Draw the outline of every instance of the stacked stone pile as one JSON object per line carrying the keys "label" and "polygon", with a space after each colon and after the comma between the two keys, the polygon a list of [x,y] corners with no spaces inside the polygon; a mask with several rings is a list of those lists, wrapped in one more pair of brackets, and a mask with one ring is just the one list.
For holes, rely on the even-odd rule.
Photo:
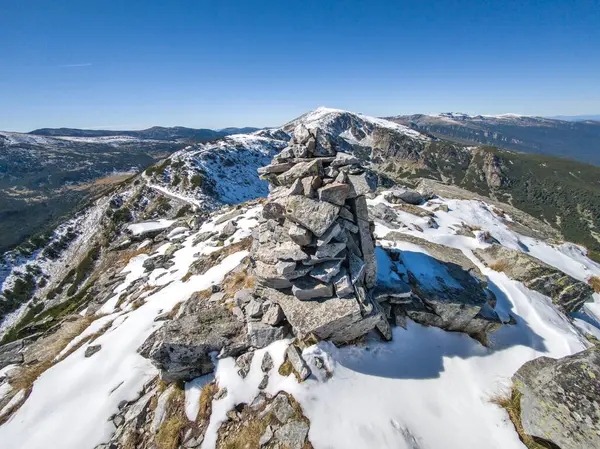
{"label": "stacked stone pile", "polygon": [[270,192],[261,223],[256,229],[251,253],[254,263],[254,273],[258,281],[256,296],[279,304],[297,335],[315,334],[319,337],[341,342],[352,340],[376,327],[387,337],[391,338],[390,327],[370,295],[370,291],[375,285],[377,274],[374,240],[365,196],[376,189],[376,180],[368,174],[353,155],[339,151],[335,143],[317,129],[311,131],[300,124],[288,146],[269,165],[258,170],[261,176],[270,182]]}

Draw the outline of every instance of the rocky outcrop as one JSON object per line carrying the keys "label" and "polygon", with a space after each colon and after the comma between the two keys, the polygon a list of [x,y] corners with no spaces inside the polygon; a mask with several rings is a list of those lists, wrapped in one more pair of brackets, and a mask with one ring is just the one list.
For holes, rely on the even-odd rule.
{"label": "rocky outcrop", "polygon": [[24,347],[24,340],[19,340],[0,346],[0,369],[12,364],[20,364],[24,362],[24,357],[22,351]]}
{"label": "rocky outcrop", "polygon": [[[390,267],[390,273],[380,273],[382,280],[375,293],[378,300],[391,315],[391,319],[402,325],[406,317],[421,324],[439,327],[446,330],[463,332],[485,342],[487,333],[497,330],[503,324],[494,310],[496,299],[493,293],[487,289],[486,278],[479,270],[460,250],[431,242],[406,234],[391,232],[386,235],[386,240],[410,243],[422,247],[426,252],[399,251],[392,249],[387,250],[388,263],[384,264]],[[394,280],[389,292],[389,280]],[[405,290],[408,294],[400,295]]]}
{"label": "rocky outcrop", "polygon": [[155,366],[159,369],[161,377],[164,381],[173,382],[192,379],[213,371],[214,367],[211,357],[211,353],[217,353],[219,357],[236,356],[248,349],[250,345],[245,325],[223,305],[215,301],[208,301],[196,293],[182,306],[176,318],[167,322],[150,336],[138,350],[141,355],[150,359]]}
{"label": "rocky outcrop", "polygon": [[546,357],[541,357],[524,364],[513,376],[514,385],[520,394],[521,422],[525,433],[531,436],[551,443],[562,449],[586,449],[600,447],[600,351],[598,347],[593,347],[574,355],[568,356],[558,360]]}
{"label": "rocky outcrop", "polygon": [[574,278],[534,257],[517,250],[509,249],[500,245],[495,244],[483,249],[475,249],[474,254],[487,266],[498,271],[502,271],[510,278],[521,282],[528,288],[551,298],[553,302],[566,313],[577,312],[585,302],[592,301],[593,290],[589,285]]}
{"label": "rocky outcrop", "polygon": [[375,327],[387,329],[387,323],[372,300],[371,291],[376,282],[377,268],[374,243],[365,195],[375,191],[376,179],[361,168],[356,157],[342,151],[335,140],[329,140],[324,133],[299,125],[288,147],[275,157],[272,164],[258,171],[271,183],[270,194],[261,220],[255,231],[251,256],[254,261],[254,273],[258,281],[256,296],[278,305],[296,334],[303,337],[311,334],[340,343],[348,342],[370,331]]}

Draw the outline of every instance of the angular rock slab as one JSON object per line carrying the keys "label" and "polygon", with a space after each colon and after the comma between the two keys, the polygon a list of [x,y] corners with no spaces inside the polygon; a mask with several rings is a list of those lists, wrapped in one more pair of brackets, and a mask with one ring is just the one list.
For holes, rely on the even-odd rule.
{"label": "angular rock slab", "polygon": [[362,317],[361,310],[358,303],[354,297],[342,298],[335,297],[323,300],[302,301],[291,295],[269,288],[261,288],[260,293],[264,298],[280,305],[288,321],[293,328],[295,335],[302,339],[312,333],[321,339],[329,339],[337,344],[343,344],[355,339],[375,328],[381,317],[373,315],[366,318]]}
{"label": "angular rock slab", "polygon": [[517,250],[513,250],[493,243],[490,247],[473,250],[476,257],[488,266],[502,266],[502,271],[510,278],[521,282],[528,288],[550,297],[554,303],[566,313],[578,312],[584,303],[593,301],[593,289],[589,285],[574,278],[534,257]]}

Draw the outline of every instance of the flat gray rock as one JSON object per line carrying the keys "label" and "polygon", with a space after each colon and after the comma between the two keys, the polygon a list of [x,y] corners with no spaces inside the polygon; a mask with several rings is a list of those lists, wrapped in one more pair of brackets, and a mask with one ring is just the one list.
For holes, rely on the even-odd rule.
{"label": "flat gray rock", "polygon": [[350,188],[348,184],[333,182],[323,187],[318,190],[318,194],[319,200],[328,202],[339,206],[343,206],[349,194]]}
{"label": "flat gray rock", "polygon": [[334,222],[337,218],[340,207],[330,203],[318,201],[302,196],[291,196],[286,203],[286,216],[294,222],[308,229],[320,238]]}
{"label": "flat gray rock", "polygon": [[297,299],[304,300],[309,300],[319,298],[330,298],[333,294],[333,288],[331,284],[326,284],[310,277],[304,277],[292,281],[292,293]]}
{"label": "flat gray rock", "polygon": [[309,431],[309,426],[304,421],[293,420],[288,422],[275,431],[275,438],[285,446],[290,449],[302,449]]}

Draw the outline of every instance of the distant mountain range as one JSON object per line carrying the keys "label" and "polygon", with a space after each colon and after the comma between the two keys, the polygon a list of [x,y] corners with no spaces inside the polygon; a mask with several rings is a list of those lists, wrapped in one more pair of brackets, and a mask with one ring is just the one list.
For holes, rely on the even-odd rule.
{"label": "distant mountain range", "polygon": [[96,137],[127,136],[142,139],[164,140],[168,141],[186,139],[184,140],[207,141],[233,134],[254,132],[260,128],[247,127],[241,128],[230,127],[218,130],[208,129],[198,129],[182,127],[165,127],[155,126],[150,128],[138,131],[124,130],[93,130],[69,128],[47,128],[37,129],[28,133],[34,135],[60,137]]}
{"label": "distant mountain range", "polygon": [[453,112],[434,115],[417,114],[387,117],[388,120],[405,125],[433,136],[465,144],[484,144],[521,152],[542,154],[572,159],[600,166],[600,121],[587,120],[561,120],[539,117],[522,116],[517,114],[505,114],[496,116],[480,115],[475,116]]}
{"label": "distant mountain range", "polygon": [[549,118],[558,120],[571,121],[600,121],[600,115],[579,115],[575,116],[551,116],[546,118]]}

